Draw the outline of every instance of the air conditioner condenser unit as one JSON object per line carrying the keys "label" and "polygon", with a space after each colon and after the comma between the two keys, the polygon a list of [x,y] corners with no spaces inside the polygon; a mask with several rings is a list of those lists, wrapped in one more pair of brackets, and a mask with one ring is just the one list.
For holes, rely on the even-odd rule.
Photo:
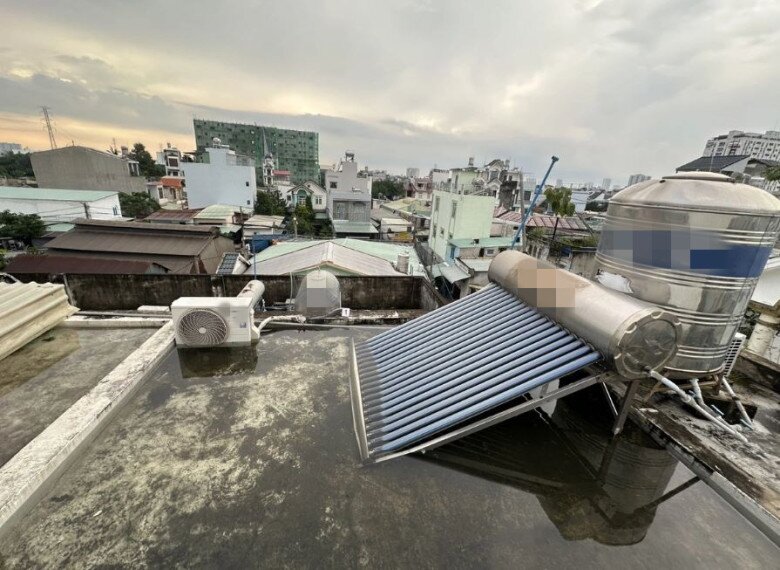
{"label": "air conditioner condenser unit", "polygon": [[230,298],[222,297],[181,297],[171,304],[171,315],[173,323],[176,343],[178,347],[210,347],[247,345],[259,339],[259,330],[254,324],[254,307],[262,295],[264,287],[260,281],[251,281],[237,297]]}

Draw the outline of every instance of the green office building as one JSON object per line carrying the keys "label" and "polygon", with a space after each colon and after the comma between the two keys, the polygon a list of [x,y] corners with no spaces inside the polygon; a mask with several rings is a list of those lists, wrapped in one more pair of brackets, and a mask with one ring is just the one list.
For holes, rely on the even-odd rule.
{"label": "green office building", "polygon": [[270,152],[275,160],[276,170],[290,171],[292,183],[299,184],[309,180],[318,181],[320,174],[318,144],[318,133],[285,129],[247,124],[194,119],[194,128],[197,151],[199,155],[205,154],[205,148],[211,145],[213,137],[219,138],[222,144],[227,145],[237,153],[253,157],[258,171],[257,174],[258,184],[263,180],[261,169],[265,155]]}

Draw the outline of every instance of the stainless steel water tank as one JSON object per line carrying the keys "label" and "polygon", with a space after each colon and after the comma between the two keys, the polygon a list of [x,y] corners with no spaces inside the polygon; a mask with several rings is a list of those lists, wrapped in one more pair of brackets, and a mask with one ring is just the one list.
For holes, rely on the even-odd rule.
{"label": "stainless steel water tank", "polygon": [[610,201],[597,254],[599,269],[598,280],[603,284],[668,310],[679,318],[682,328],[677,354],[666,365],[667,374],[673,378],[704,376],[721,370],[731,341],[742,319],[753,290],[775,243],[780,225],[780,201],[767,192],[752,186],[736,183],[726,175],[691,171],[633,185],[615,195]]}

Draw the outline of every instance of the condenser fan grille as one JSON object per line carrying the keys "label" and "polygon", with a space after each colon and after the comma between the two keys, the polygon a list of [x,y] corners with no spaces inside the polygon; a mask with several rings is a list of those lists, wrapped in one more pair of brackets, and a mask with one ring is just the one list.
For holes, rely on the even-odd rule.
{"label": "condenser fan grille", "polygon": [[184,314],[179,320],[177,333],[184,343],[195,346],[209,346],[218,345],[222,343],[226,340],[228,332],[228,326],[225,320],[219,314],[212,310],[206,309],[193,309]]}

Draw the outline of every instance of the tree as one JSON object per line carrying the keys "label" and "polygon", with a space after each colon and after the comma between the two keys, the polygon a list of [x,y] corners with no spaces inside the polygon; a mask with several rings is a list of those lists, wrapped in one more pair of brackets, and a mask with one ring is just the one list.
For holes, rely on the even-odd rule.
{"label": "tree", "polygon": [[765,177],[767,181],[773,181],[780,180],[780,166],[774,166],[776,167],[771,167],[767,169],[765,173]]}
{"label": "tree", "polygon": [[25,177],[33,177],[34,173],[31,164],[30,153],[14,153],[10,151],[0,156],[0,177],[18,178]]}
{"label": "tree", "polygon": [[41,237],[45,231],[45,225],[41,218],[36,214],[17,214],[6,210],[0,213],[0,235],[7,236],[23,241],[28,246],[32,245],[32,240]]}
{"label": "tree", "polygon": [[147,217],[152,213],[160,209],[160,205],[146,193],[141,192],[129,193],[119,193],[119,198],[122,215],[128,217],[132,217],[138,219]]}
{"label": "tree", "polygon": [[571,197],[572,193],[570,189],[562,188],[547,188],[544,193],[548,206],[552,212],[557,217],[563,217],[572,216],[575,212],[575,205],[571,201]]}
{"label": "tree", "polygon": [[255,213],[265,215],[286,215],[287,207],[278,190],[274,189],[272,190],[258,190],[255,206]]}
{"label": "tree", "polygon": [[163,166],[156,164],[150,153],[147,151],[142,143],[138,142],[133,145],[133,149],[128,154],[129,158],[136,160],[139,164],[139,170],[142,176],[147,177],[159,177],[165,175],[165,169]]}
{"label": "tree", "polygon": [[389,200],[404,197],[405,195],[404,187],[402,182],[385,179],[387,180],[375,181],[372,184],[372,198],[385,198]]}

